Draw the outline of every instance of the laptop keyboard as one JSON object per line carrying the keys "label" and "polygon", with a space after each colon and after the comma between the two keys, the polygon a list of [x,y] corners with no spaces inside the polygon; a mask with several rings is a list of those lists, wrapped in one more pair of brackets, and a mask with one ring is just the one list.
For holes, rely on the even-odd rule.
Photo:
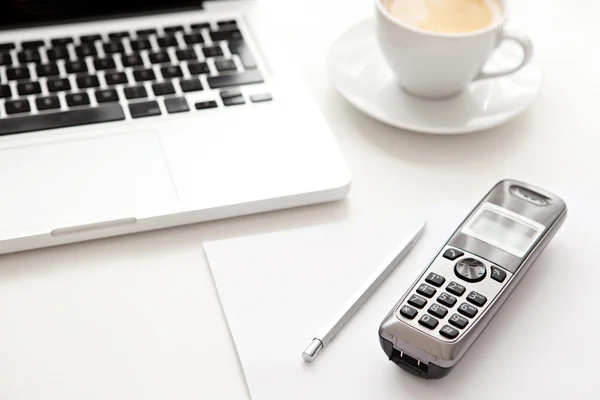
{"label": "laptop keyboard", "polygon": [[[221,107],[239,106],[251,102],[258,103],[272,100],[270,93],[259,93],[245,97],[239,86],[262,83],[263,78],[235,20],[216,22],[136,30],[93,34],[77,37],[68,37],[0,44],[0,103],[4,111],[0,120],[0,136],[42,130],[172,114],[186,113]],[[208,92],[208,97],[196,103],[191,100],[199,92]]]}

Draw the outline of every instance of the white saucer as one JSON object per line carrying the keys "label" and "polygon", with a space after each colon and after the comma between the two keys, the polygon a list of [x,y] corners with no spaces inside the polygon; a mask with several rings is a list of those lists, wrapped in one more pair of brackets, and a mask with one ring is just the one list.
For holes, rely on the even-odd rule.
{"label": "white saucer", "polygon": [[[532,63],[514,74],[504,77],[474,82],[463,92],[457,96],[442,100],[425,100],[413,96],[400,89],[384,60],[379,48],[375,34],[374,20],[369,20],[360,23],[348,30],[337,39],[331,47],[328,62],[328,73],[333,84],[346,99],[361,111],[376,119],[393,126],[417,132],[437,134],[458,134],[479,131],[496,127],[516,117],[530,106],[538,96],[542,83],[542,73],[540,68]],[[519,64],[521,57],[520,48],[512,47],[508,43],[497,50],[485,69],[491,71]]]}

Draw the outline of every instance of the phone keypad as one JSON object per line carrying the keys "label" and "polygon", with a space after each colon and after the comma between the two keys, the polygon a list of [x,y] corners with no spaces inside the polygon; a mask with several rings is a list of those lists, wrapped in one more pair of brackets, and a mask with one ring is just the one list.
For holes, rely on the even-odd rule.
{"label": "phone keypad", "polygon": [[[491,303],[513,274],[482,258],[451,246],[446,246],[429,266],[427,270],[405,298],[405,304],[401,304],[397,310],[397,317],[419,330],[440,340],[445,341],[459,340],[462,333],[466,331]],[[461,262],[463,266],[473,264],[482,278],[477,281],[473,279],[467,280],[456,274],[456,265]],[[460,278],[456,281],[452,280],[447,283],[447,278],[456,277]]]}

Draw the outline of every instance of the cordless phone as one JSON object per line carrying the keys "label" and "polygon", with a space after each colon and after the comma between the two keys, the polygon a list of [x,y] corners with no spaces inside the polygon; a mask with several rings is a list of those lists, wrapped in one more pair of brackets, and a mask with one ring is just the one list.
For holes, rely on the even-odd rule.
{"label": "cordless phone", "polygon": [[559,197],[531,185],[512,180],[504,180],[495,185],[470,213],[380,325],[379,337],[382,348],[390,360],[408,372],[427,379],[437,379],[446,376],[463,356],[485,328],[527,271],[544,249],[561,226],[567,214],[566,204]]}

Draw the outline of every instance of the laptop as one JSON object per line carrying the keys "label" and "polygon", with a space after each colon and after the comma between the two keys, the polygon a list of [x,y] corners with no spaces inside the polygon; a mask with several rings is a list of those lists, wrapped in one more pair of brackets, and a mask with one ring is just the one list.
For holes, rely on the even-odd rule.
{"label": "laptop", "polygon": [[330,201],[341,199],[349,192],[350,173],[334,139],[283,46],[258,0],[204,2],[195,0],[124,0],[114,3],[55,0],[12,0],[3,2],[0,27],[0,253],[5,253]]}

